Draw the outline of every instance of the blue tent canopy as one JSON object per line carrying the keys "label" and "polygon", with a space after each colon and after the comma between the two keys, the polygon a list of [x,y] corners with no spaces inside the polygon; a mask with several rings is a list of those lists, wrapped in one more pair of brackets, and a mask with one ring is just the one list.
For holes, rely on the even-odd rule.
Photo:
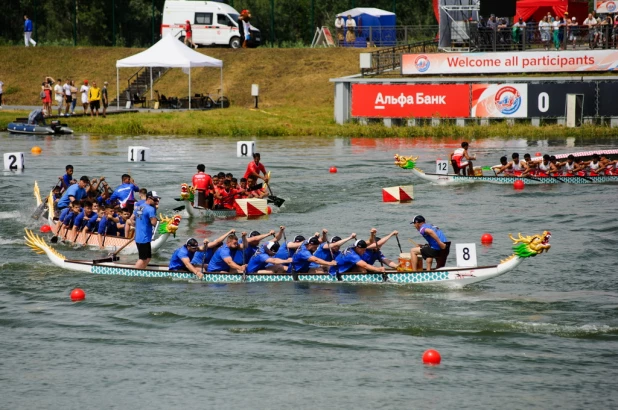
{"label": "blue tent canopy", "polygon": [[355,8],[338,14],[345,18],[349,15],[355,20],[357,27],[356,33],[358,38],[354,46],[366,46],[366,42],[371,41],[374,45],[379,47],[392,46],[396,45],[396,32],[395,28],[396,22],[396,16],[394,13],[375,8]]}

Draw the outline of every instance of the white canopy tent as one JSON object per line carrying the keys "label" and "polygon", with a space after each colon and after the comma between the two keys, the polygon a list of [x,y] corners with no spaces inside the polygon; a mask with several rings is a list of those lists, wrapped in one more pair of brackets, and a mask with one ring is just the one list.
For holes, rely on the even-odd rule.
{"label": "white canopy tent", "polygon": [[171,35],[167,35],[151,47],[144,51],[130,57],[117,61],[116,65],[117,69],[117,90],[118,94],[117,103],[117,107],[119,110],[119,97],[120,93],[119,72],[119,68],[134,67],[149,67],[151,71],[150,80],[151,98],[152,100],[152,67],[158,67],[179,68],[188,69],[189,79],[189,110],[191,107],[191,68],[198,67],[209,67],[220,68],[221,93],[223,93],[223,75],[222,71],[223,65],[223,61],[210,57],[206,56],[188,47]]}

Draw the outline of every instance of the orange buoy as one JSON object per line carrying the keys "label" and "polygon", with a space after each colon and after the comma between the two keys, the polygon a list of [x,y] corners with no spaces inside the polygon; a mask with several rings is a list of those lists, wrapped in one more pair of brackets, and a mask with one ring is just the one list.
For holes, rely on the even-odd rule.
{"label": "orange buoy", "polygon": [[484,244],[490,244],[493,242],[493,238],[491,234],[487,233],[484,233],[481,238],[481,243]]}
{"label": "orange buoy", "polygon": [[331,166],[329,172],[332,173],[337,173],[338,171],[336,167],[335,166]]}
{"label": "orange buoy", "polygon": [[46,224],[44,225],[42,225],[40,229],[40,232],[45,233],[47,233],[51,231],[52,230],[50,226]]}
{"label": "orange buoy", "polygon": [[537,157],[541,157],[542,155],[542,153],[540,152],[536,152],[535,155]]}
{"label": "orange buoy", "polygon": [[39,146],[35,146],[31,148],[31,153],[35,155],[37,155],[41,154],[42,150]]}
{"label": "orange buoy", "polygon": [[268,215],[272,214],[272,208],[269,206],[267,206],[267,213]]}
{"label": "orange buoy", "polygon": [[80,301],[84,300],[86,296],[85,292],[81,289],[80,288],[76,288],[71,292],[70,296],[71,300],[75,302],[76,301]]}
{"label": "orange buoy", "polygon": [[423,353],[422,360],[424,364],[433,365],[439,365],[441,361],[441,357],[440,353],[436,350],[432,349],[428,349]]}
{"label": "orange buoy", "polygon": [[514,189],[519,190],[523,190],[525,185],[523,181],[519,179],[515,181],[513,185]]}

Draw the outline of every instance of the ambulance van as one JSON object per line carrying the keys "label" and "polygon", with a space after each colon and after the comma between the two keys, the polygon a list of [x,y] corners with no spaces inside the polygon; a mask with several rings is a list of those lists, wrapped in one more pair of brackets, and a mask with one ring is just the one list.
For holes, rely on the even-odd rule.
{"label": "ambulance van", "polygon": [[[194,44],[201,46],[226,45],[232,48],[239,48],[242,44],[238,28],[238,22],[239,12],[227,4],[211,1],[165,0],[161,30],[161,35],[164,36],[170,33],[184,42],[186,19],[191,22]],[[252,29],[251,34],[251,47],[257,47],[261,42],[261,35],[259,29]]]}

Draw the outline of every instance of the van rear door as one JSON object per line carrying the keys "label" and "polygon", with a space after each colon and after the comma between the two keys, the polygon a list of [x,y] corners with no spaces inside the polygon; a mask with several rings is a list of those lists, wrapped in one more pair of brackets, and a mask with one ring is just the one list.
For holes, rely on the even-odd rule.
{"label": "van rear door", "polygon": [[[217,15],[217,20],[216,43],[221,45],[225,45],[229,44],[231,38],[238,35],[238,29],[235,23],[231,19],[228,15],[219,13]],[[241,42],[242,45],[242,39]]]}
{"label": "van rear door", "polygon": [[193,34],[195,43],[203,45],[210,45],[215,43],[216,37],[215,33],[216,31],[213,26],[213,13],[196,12],[194,17]]}

